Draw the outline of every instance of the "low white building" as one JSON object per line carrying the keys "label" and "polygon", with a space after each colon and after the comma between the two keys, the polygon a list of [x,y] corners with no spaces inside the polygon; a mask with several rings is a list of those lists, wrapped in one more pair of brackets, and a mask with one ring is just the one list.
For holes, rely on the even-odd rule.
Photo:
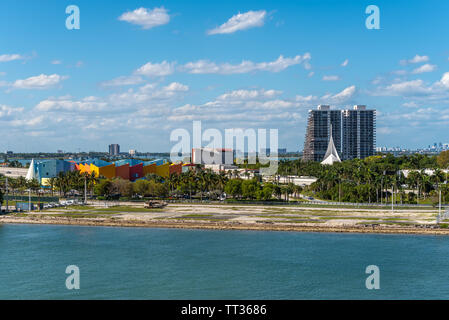
{"label": "low white building", "polygon": [[232,149],[216,148],[193,148],[192,151],[192,157],[191,161],[193,164],[210,165],[234,165],[234,153]]}
{"label": "low white building", "polygon": [[272,176],[264,178],[264,181],[271,182],[277,182],[281,184],[285,184],[292,183],[295,185],[302,186],[300,187],[308,186],[317,181],[318,179],[314,177],[306,176]]}
{"label": "low white building", "polygon": [[[414,171],[417,172],[421,172],[421,170],[401,170],[401,171],[406,179],[407,178],[409,174],[409,173]],[[425,168],[424,173],[430,176],[433,176],[435,172],[435,170],[431,169],[426,169]],[[449,173],[449,170],[445,169],[441,170],[439,170],[445,174]]]}

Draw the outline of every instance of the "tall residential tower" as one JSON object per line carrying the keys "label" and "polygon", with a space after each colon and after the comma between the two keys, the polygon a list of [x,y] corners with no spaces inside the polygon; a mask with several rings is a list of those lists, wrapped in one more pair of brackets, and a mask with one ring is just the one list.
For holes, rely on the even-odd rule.
{"label": "tall residential tower", "polygon": [[351,110],[346,110],[342,111],[342,116],[343,136],[342,140],[343,146],[343,152],[342,156],[344,160],[357,158],[362,159],[374,155],[376,144],[376,115],[375,110],[367,110],[366,106],[362,105],[357,105]]}
{"label": "tall residential tower", "polygon": [[341,154],[341,128],[342,130],[341,114],[341,110],[331,110],[329,105],[319,105],[317,110],[309,110],[308,124],[305,141],[303,159],[307,161],[322,161],[326,153],[331,135],[330,131],[332,127],[332,134],[335,146],[338,153]]}
{"label": "tall residential tower", "polygon": [[358,158],[362,159],[369,156],[374,155],[376,142],[376,110],[367,110],[365,106],[356,105],[352,110],[331,110],[329,106],[325,105],[321,105],[315,110],[309,110],[308,124],[305,141],[303,156],[304,161],[322,161],[328,148],[331,136],[332,136],[336,151],[342,160]]}

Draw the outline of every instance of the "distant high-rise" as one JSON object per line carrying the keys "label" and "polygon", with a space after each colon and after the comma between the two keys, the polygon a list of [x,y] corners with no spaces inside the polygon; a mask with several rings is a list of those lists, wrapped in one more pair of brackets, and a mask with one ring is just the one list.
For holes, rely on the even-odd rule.
{"label": "distant high-rise", "polygon": [[331,110],[329,105],[319,105],[317,110],[309,110],[308,125],[306,135],[303,156],[304,161],[322,161],[326,153],[330,138],[330,131],[332,127],[332,134],[335,146],[338,153],[341,154],[341,110]]}
{"label": "distant high-rise", "polygon": [[118,144],[113,144],[109,145],[109,155],[114,156],[119,155],[120,153],[120,145]]}
{"label": "distant high-rise", "polygon": [[358,158],[362,159],[374,154],[376,141],[375,142],[376,125],[375,110],[367,110],[365,106],[354,106],[354,110],[331,110],[329,106],[325,105],[321,105],[315,110],[309,110],[308,124],[305,141],[303,156],[304,161],[322,161],[328,148],[331,135],[330,130],[332,130],[332,135],[336,151],[342,160]]}
{"label": "distant high-rise", "polygon": [[357,105],[351,110],[346,110],[342,111],[343,135],[343,152],[342,156],[344,160],[357,158],[362,159],[374,155],[376,144],[376,117],[375,110],[367,110],[365,105]]}

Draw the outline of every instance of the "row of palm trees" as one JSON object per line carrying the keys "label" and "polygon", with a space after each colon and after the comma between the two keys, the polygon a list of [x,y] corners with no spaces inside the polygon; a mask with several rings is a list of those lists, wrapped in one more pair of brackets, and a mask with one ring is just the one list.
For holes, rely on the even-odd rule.
{"label": "row of palm trees", "polygon": [[172,174],[166,181],[171,194],[189,194],[190,198],[195,194],[199,194],[202,200],[204,195],[212,191],[219,193],[223,193],[225,185],[229,178],[224,172],[218,174],[209,169],[203,170],[190,170],[187,172],[179,174]]}
{"label": "row of palm trees", "polygon": [[[99,179],[95,177],[95,173],[81,173],[78,171],[72,171],[68,172],[60,172],[57,177],[49,178],[46,186],[42,186],[37,179],[27,180],[23,177],[13,178],[8,178],[8,192],[13,195],[23,194],[29,190],[34,193],[40,193],[44,191],[49,192],[53,196],[55,191],[59,193],[60,196],[67,196],[68,193],[74,191],[78,192],[82,194],[84,191],[85,185],[87,190],[91,193],[95,184],[96,184]],[[6,177],[0,178],[2,188],[5,193],[6,190]]]}
{"label": "row of palm trees", "polygon": [[[405,166],[400,164],[396,158],[387,158],[373,157],[363,160],[355,159],[346,161],[329,166],[313,162],[294,161],[290,162],[281,162],[279,166],[279,174],[286,176],[293,174],[300,175],[310,175],[318,178],[317,182],[312,185],[309,190],[331,198],[330,200],[339,201],[345,198],[344,192],[349,190],[353,193],[352,199],[358,202],[387,202],[392,193],[400,194],[400,199],[404,198],[406,193],[414,193],[418,200],[428,198],[431,193],[441,190],[444,198],[449,197],[447,181],[449,176],[436,166],[432,175],[427,174],[424,168],[420,169],[410,169],[406,177],[401,169]],[[421,161],[426,164],[426,158],[418,157],[413,157],[412,161]],[[413,167],[418,164],[414,163]]]}

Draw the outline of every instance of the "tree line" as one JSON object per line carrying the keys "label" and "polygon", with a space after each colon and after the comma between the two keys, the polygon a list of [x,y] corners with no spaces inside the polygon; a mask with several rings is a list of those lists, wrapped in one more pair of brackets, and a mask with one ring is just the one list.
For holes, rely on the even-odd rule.
{"label": "tree line", "polygon": [[[362,160],[358,159],[348,160],[331,165],[322,165],[317,162],[305,162],[301,160],[289,161],[280,161],[278,172],[281,176],[297,175],[317,177],[317,181],[304,190],[321,199],[343,202],[372,203],[390,202],[392,194],[396,195],[393,201],[397,202],[414,204],[435,198],[441,190],[443,202],[449,200],[448,174],[441,170],[449,168],[449,152],[443,152],[438,156],[430,156],[418,154],[407,156],[395,157],[391,154],[387,155],[372,156]],[[434,170],[432,175],[426,173],[426,169]],[[403,170],[409,170],[407,177]]]}

